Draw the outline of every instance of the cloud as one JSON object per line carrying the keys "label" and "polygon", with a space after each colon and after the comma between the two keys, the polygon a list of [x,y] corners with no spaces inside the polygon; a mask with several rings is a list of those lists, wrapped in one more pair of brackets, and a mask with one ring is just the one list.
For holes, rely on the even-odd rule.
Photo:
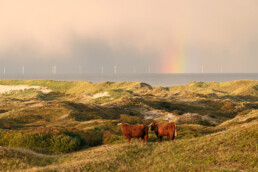
{"label": "cloud", "polygon": [[[149,62],[159,72],[159,62],[167,51],[183,46],[187,52],[187,62],[189,67],[196,58],[195,68],[188,69],[189,72],[198,72],[199,64],[204,63],[213,72],[217,71],[213,65],[225,64],[229,72],[258,72],[252,64],[257,64],[258,49],[256,48],[258,37],[258,5],[256,0],[219,0],[215,1],[199,0],[161,0],[123,1],[111,0],[107,1],[101,0],[92,1],[88,0],[78,0],[74,1],[68,0],[1,0],[0,5],[0,60],[8,65],[12,62],[20,65],[26,61],[32,60],[44,63],[69,63],[75,66],[83,61],[88,64],[95,64],[88,67],[89,71],[94,72],[97,65],[103,62],[111,67],[115,62],[122,66],[124,72],[129,72],[125,64],[132,64],[139,61],[139,68],[145,68]],[[239,69],[242,62],[248,57],[249,64],[245,65],[243,69]]]}
{"label": "cloud", "polygon": [[121,45],[114,47],[110,46],[106,41],[90,38],[84,38],[74,37],[73,41],[71,41],[70,49],[70,53],[64,55],[54,56],[48,55],[48,58],[44,58],[45,54],[41,54],[37,52],[34,52],[29,48],[24,47],[15,51],[10,51],[5,53],[2,58],[0,67],[4,67],[8,66],[9,71],[12,71],[12,73],[20,72],[21,66],[26,66],[26,73],[50,73],[51,66],[56,65],[59,73],[78,73],[80,69],[84,73],[101,74],[101,68],[103,67],[105,74],[112,74],[114,71],[114,66],[116,66],[118,74],[132,74],[135,66],[137,73],[147,73],[149,65],[152,66],[152,70],[158,72],[158,70],[151,64],[156,64],[157,62],[158,53],[151,49],[147,51],[141,51],[136,48],[129,45],[119,44]]}

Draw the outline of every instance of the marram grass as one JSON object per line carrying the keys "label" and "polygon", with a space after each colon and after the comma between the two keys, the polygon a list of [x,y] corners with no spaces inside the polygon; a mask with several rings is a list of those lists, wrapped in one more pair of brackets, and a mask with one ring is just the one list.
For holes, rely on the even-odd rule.
{"label": "marram grass", "polygon": [[172,142],[165,141],[161,143],[153,142],[146,144],[137,143],[129,144],[125,143],[112,145],[106,145],[68,154],[53,156],[44,155],[13,149],[0,148],[1,153],[4,158],[0,159],[0,166],[3,167],[2,170],[7,170],[22,169],[30,171],[76,171],[80,170],[85,171],[242,171],[257,171],[257,156],[258,120],[243,124],[223,131],[200,137],[189,139],[177,139]]}
{"label": "marram grass", "polygon": [[[95,84],[83,81],[29,80],[31,81],[0,81],[1,85],[20,85],[43,86],[53,91],[49,93],[43,93],[34,89],[5,93],[0,95],[0,146],[0,171],[83,171],[257,171],[258,113],[258,86],[258,81],[234,81],[221,83],[213,82],[208,83],[200,82],[193,82],[183,86],[176,86],[168,88],[147,86],[138,82],[104,82]],[[178,135],[175,141],[158,143],[155,135],[150,130],[149,139],[149,144],[141,144],[140,140],[133,139],[132,144],[127,144],[117,123],[126,122],[134,124],[141,123],[149,124],[153,119],[145,120],[143,115],[146,111],[164,113],[157,120],[161,122],[168,122],[162,119],[168,113],[174,114],[180,119],[177,123]],[[181,120],[194,112],[200,121]],[[93,98],[95,94],[108,92],[105,97]],[[203,122],[203,117],[212,120]],[[44,142],[46,136],[51,143]]]}

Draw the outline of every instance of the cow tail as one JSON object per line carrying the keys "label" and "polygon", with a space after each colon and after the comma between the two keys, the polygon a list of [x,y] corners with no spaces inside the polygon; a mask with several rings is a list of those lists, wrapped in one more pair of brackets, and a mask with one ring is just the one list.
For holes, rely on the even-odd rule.
{"label": "cow tail", "polygon": [[175,136],[177,136],[177,134],[176,123],[175,124]]}

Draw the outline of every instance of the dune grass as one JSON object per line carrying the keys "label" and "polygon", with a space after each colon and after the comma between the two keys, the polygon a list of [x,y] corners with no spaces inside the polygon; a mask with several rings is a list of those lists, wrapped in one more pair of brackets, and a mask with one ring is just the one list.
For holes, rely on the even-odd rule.
{"label": "dune grass", "polygon": [[54,91],[63,93],[68,94],[77,95],[81,94],[86,93],[94,94],[98,92],[117,89],[130,90],[140,88],[140,83],[138,82],[103,82],[94,84],[90,82],[82,81],[65,81],[45,80],[2,80],[0,83],[2,85],[23,85],[36,86],[40,86],[48,88]]}
{"label": "dune grass", "polygon": [[[57,171],[61,168],[65,171],[76,171],[80,170],[89,171],[210,171],[237,171],[241,170],[248,171],[258,170],[255,161],[257,161],[257,137],[258,105],[256,100],[258,96],[257,81],[236,81],[221,83],[212,82],[208,83],[200,82],[193,82],[186,85],[167,88],[159,87],[150,87],[138,82],[111,82],[93,83],[81,81],[63,81],[41,80],[19,81],[0,81],[4,85],[22,85],[41,86],[53,90],[49,93],[43,93],[38,90],[31,89],[0,94],[0,145],[5,147],[0,147],[0,171],[26,169],[30,171]],[[196,113],[199,121],[183,120],[177,125],[178,136],[174,142],[170,143],[166,141],[158,143],[155,134],[150,131],[149,144],[141,144],[139,140],[134,139],[130,145],[126,144],[120,129],[116,124],[120,122],[135,124],[144,123],[149,124],[152,120],[144,120],[144,115],[140,109],[159,111],[165,114],[170,112],[180,118],[187,117],[186,113]],[[204,115],[217,121],[217,124],[201,120]],[[95,94],[107,92],[108,96],[100,97],[96,99],[92,98]],[[31,151],[32,150],[43,153],[58,153],[58,155],[41,154]],[[159,122],[167,122],[160,117]],[[48,143],[43,141],[48,139]],[[100,146],[94,148],[91,146]]]}
{"label": "dune grass", "polygon": [[[200,137],[188,139],[177,139],[173,142],[163,141],[162,143],[152,142],[148,144],[142,144],[139,142],[135,142],[132,144],[122,143],[124,144],[106,145],[77,152],[58,156],[54,158],[50,157],[38,156],[32,161],[33,155],[26,153],[17,152],[13,153],[5,151],[5,158],[0,160],[0,166],[4,166],[4,169],[26,169],[29,171],[57,171],[61,169],[65,171],[76,171],[80,170],[87,171],[242,171],[258,171],[257,161],[258,145],[257,141],[258,135],[258,120],[243,123],[225,130],[210,134]],[[7,165],[3,165],[6,161],[6,156],[11,156],[11,162]],[[14,154],[19,154],[19,156],[13,157]]]}
{"label": "dune grass", "polygon": [[50,165],[51,164],[58,162],[58,158],[57,158],[54,156],[50,156],[43,154],[36,153],[30,150],[25,149],[13,148],[0,147],[0,167],[1,167],[0,171],[8,171],[20,170],[30,168],[37,166],[37,167]]}
{"label": "dune grass", "polygon": [[246,80],[237,80],[239,81],[219,82],[211,82],[207,83],[203,82],[191,82],[188,84],[184,86],[174,86],[169,88],[171,92],[182,92],[186,93],[193,92],[191,93],[210,94],[215,93],[221,96],[224,95],[230,94],[242,96],[258,96],[258,88],[257,90],[258,81]]}
{"label": "dune grass", "polygon": [[[89,82],[83,81],[65,81],[43,80],[2,80],[0,83],[2,85],[22,85],[39,86],[46,87],[54,91],[58,91],[63,93],[72,94],[92,93],[92,94],[106,90],[120,89],[127,90],[135,90],[141,88],[141,84],[138,82],[103,82],[94,84]],[[257,90],[258,81],[246,80],[237,80],[239,81],[221,82],[211,82],[207,83],[201,82],[191,82],[184,86],[174,86],[169,88],[170,92],[184,91],[188,91],[207,94],[211,93],[224,94],[228,93],[236,95],[243,95],[241,96],[247,95],[258,96],[258,88]],[[168,89],[160,87],[154,87],[154,91],[167,91]],[[148,87],[144,87],[145,89]]]}

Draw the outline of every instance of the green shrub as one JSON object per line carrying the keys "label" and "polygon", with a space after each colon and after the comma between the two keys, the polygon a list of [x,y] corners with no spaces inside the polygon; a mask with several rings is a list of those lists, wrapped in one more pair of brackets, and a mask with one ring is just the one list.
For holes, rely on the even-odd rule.
{"label": "green shrub", "polygon": [[53,151],[64,152],[71,152],[77,150],[78,150],[83,146],[81,145],[82,141],[81,140],[75,137],[75,138],[65,135],[59,135],[56,137],[51,138],[50,143],[51,147]]}
{"label": "green shrub", "polygon": [[50,133],[26,133],[17,131],[13,132],[14,131],[8,131],[0,130],[0,145],[3,146],[20,147],[27,148],[41,152],[61,153],[65,153],[75,151],[80,149],[83,148],[84,144],[85,144],[85,140],[79,135],[70,131],[69,132],[67,131],[57,135]]}
{"label": "green shrub", "polygon": [[117,122],[113,123],[114,122],[105,122],[103,126],[100,127],[100,130],[104,133],[105,131],[109,131],[115,134],[120,135],[122,134],[121,129],[121,127],[117,125]]}
{"label": "green shrub", "polygon": [[122,136],[119,136],[109,131],[106,131],[103,136],[103,144],[110,144],[120,142],[122,140]]}
{"label": "green shrub", "polygon": [[103,132],[99,131],[101,130],[97,128],[93,130],[88,130],[85,134],[84,132],[84,136],[83,136],[85,140],[85,146],[89,147],[101,145],[103,141]]}

